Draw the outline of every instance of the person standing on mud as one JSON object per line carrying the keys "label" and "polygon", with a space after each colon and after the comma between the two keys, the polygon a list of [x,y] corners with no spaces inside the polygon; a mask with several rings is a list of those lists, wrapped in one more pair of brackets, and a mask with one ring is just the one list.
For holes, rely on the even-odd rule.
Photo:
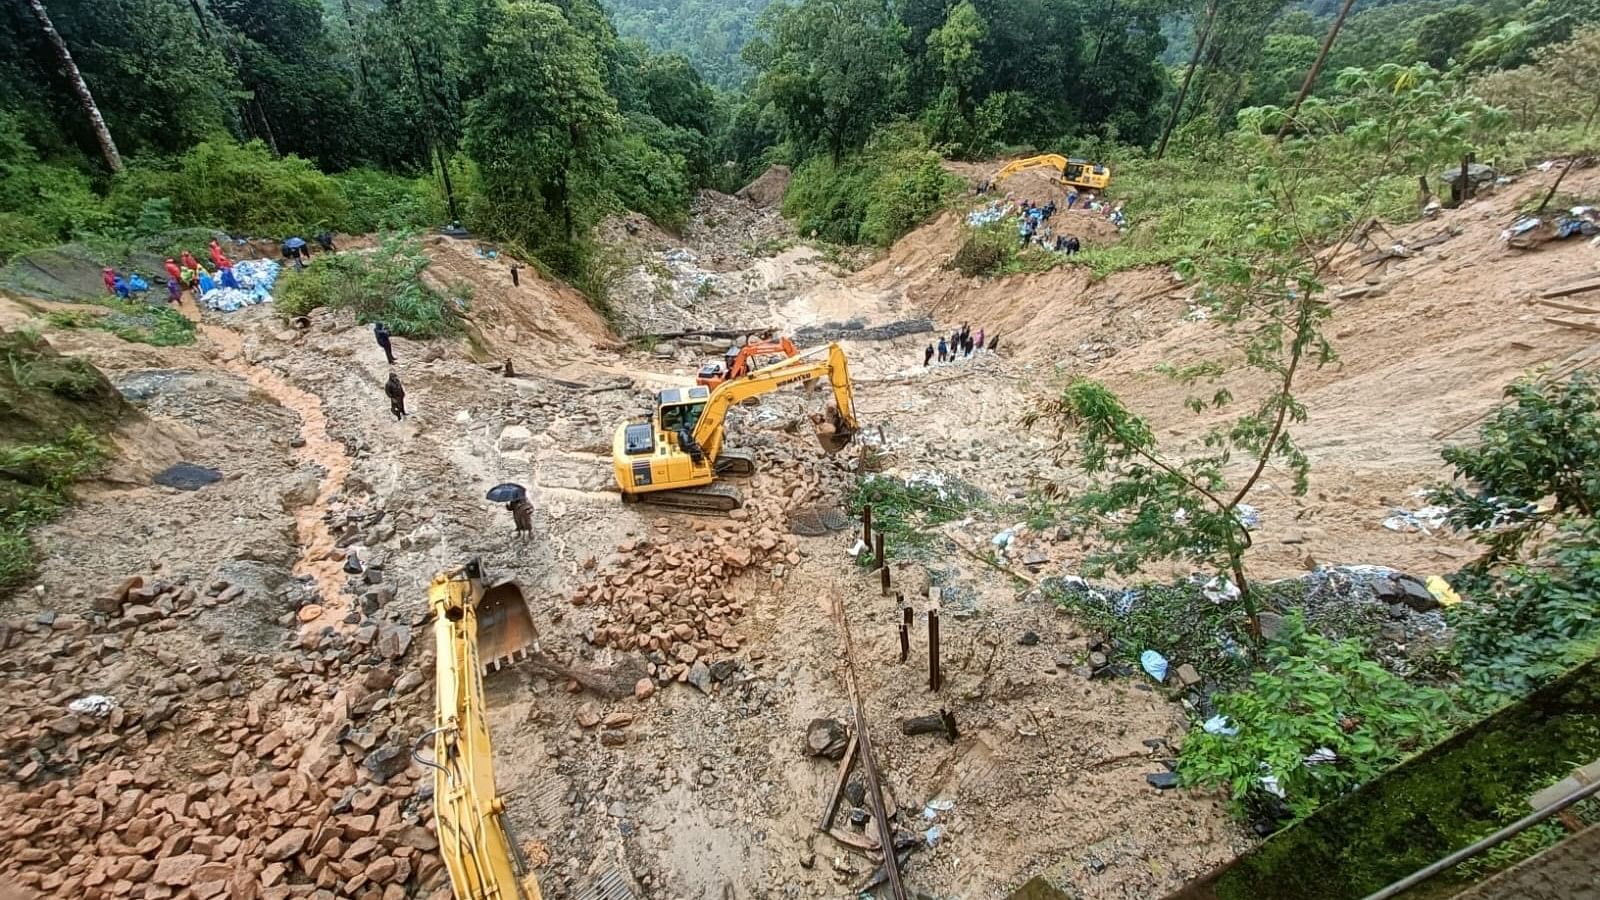
{"label": "person standing on mud", "polygon": [[939,362],[943,363],[947,362],[949,355],[949,350],[947,340],[941,335],[937,348],[937,357]]}
{"label": "person standing on mud", "polygon": [[929,366],[935,353],[934,345],[930,343],[925,349],[924,362],[924,367]]}
{"label": "person standing on mud", "polygon": [[397,422],[402,420],[407,416],[404,404],[405,396],[405,390],[397,374],[391,371],[385,387],[385,394],[389,397],[392,413],[396,416]]}
{"label": "person standing on mud", "polygon": [[391,366],[395,364],[395,359],[392,351],[391,338],[391,334],[386,325],[381,322],[377,322],[374,327],[374,333],[376,341],[386,355],[387,362]]}
{"label": "person standing on mud", "polygon": [[533,507],[530,501],[525,497],[519,497],[518,499],[507,504],[507,509],[512,513],[517,537],[525,539],[531,538],[533,511]]}

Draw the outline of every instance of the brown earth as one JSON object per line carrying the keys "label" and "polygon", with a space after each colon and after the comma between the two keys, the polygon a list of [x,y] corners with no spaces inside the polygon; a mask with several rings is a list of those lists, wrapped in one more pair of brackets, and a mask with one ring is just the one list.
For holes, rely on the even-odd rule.
{"label": "brown earth", "polygon": [[[665,312],[643,293],[619,300],[624,322],[745,327],[912,326],[926,315],[946,334],[964,322],[1001,337],[1000,351],[924,368],[928,332],[846,342],[874,469],[973,485],[993,502],[940,529],[947,539],[896,564],[894,582],[916,605],[910,662],[899,663],[896,606],[848,556],[853,531],[809,538],[789,532],[797,511],[840,506],[863,457],[823,457],[802,426],[821,399],[795,391],[731,413],[732,440],[762,460],[740,516],[712,521],[624,507],[610,490],[609,439],[616,421],[648,412],[651,388],[685,381],[715,344],[688,340],[630,352],[572,290],[478,255],[475,244],[430,239],[433,279],[470,285],[471,342],[393,342],[411,416],[395,422],[381,392],[389,368],[369,332],[343,314],[315,313],[307,330],[288,329],[266,308],[210,314],[197,348],[142,348],[98,332],[57,332],[20,304],[0,301],[0,322],[34,321],[61,350],[95,360],[165,438],[124,435],[128,458],[180,459],[221,470],[222,480],[193,492],[124,481],[90,487],[74,510],[36,534],[44,553],[37,583],[0,602],[0,873],[27,896],[237,898],[308,896],[386,900],[448,894],[431,830],[430,777],[405,754],[431,723],[432,648],[423,591],[434,572],[475,556],[523,584],[545,658],[487,679],[497,778],[548,897],[832,897],[853,891],[873,866],[815,827],[837,766],[802,751],[812,718],[849,719],[834,598],[847,610],[878,761],[904,827],[925,844],[906,868],[910,888],[937,896],[998,897],[1044,869],[1065,870],[1085,899],[1159,896],[1249,845],[1217,796],[1148,786],[1189,726],[1184,709],[1141,677],[1082,678],[1093,636],[1028,589],[972,555],[1016,519],[1027,490],[1066,477],[1018,420],[1034,401],[1078,373],[1106,379],[1170,441],[1191,440],[1211,423],[1182,409],[1185,393],[1153,368],[1226,352],[1214,326],[1188,318],[1187,288],[1166,271],[1131,271],[1097,283],[1071,267],[1026,277],[969,281],[941,268],[961,239],[953,216],[932,223],[853,275],[801,244],[768,255],[730,236],[781,232],[769,213],[711,194],[681,236],[616,222],[606,234],[649,277],[676,248],[697,260],[673,277],[717,276],[722,287]],[[1442,473],[1436,456],[1446,434],[1489,409],[1508,379],[1592,347],[1593,335],[1544,322],[1537,289],[1596,272],[1596,248],[1579,240],[1514,254],[1495,241],[1516,202],[1545,181],[1537,174],[1438,220],[1394,229],[1403,241],[1454,228],[1452,239],[1370,274],[1352,258],[1335,266],[1333,311],[1341,364],[1308,374],[1301,393],[1312,418],[1298,433],[1313,462],[1312,493],[1295,499],[1277,471],[1256,498],[1263,520],[1252,562],[1258,575],[1294,574],[1310,563],[1376,563],[1425,574],[1457,566],[1466,550],[1450,536],[1386,532],[1381,518]],[[1083,550],[1069,535],[1023,528],[1010,556],[1037,554],[1043,572],[1070,572]],[[536,508],[534,541],[516,541],[505,510],[478,498],[508,479],[526,484]],[[926,585],[940,587],[946,685],[926,692]],[[899,720],[945,708],[960,722],[960,739],[900,734]],[[103,718],[66,709],[87,694],[105,694],[116,708]],[[1573,190],[1595,194],[1600,176],[1583,172]],[[146,580],[125,599],[116,590],[133,574]],[[518,378],[489,370],[509,356]]]}

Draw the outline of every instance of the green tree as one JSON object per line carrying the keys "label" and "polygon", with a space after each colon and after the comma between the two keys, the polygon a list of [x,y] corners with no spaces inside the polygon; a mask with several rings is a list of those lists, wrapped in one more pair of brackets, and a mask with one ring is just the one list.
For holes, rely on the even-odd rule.
{"label": "green tree", "polygon": [[870,0],[801,0],[771,6],[762,17],[762,37],[746,46],[746,59],[761,70],[757,89],[785,119],[789,136],[803,147],[824,149],[837,165],[846,150],[863,146],[873,128],[887,118],[903,74],[902,28],[881,3]]}
{"label": "green tree", "polygon": [[1487,17],[1477,7],[1463,4],[1444,11],[1422,17],[1416,24],[1416,29],[1411,45],[1412,59],[1427,63],[1437,69],[1444,70],[1477,38],[1487,23]]}
{"label": "green tree", "polygon": [[578,261],[570,247],[583,221],[571,188],[577,170],[594,165],[593,152],[621,127],[616,102],[605,89],[601,62],[592,42],[573,27],[557,7],[533,0],[499,2],[484,53],[483,93],[468,105],[465,129],[465,150],[477,166],[481,192],[475,215],[490,231],[519,240],[532,249],[546,251],[556,268],[574,272]]}

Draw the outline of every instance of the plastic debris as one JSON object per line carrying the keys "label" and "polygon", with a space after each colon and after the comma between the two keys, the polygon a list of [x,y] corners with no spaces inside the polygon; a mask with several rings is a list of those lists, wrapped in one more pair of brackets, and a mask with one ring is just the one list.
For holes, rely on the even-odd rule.
{"label": "plastic debris", "polygon": [[1441,605],[1448,607],[1457,605],[1461,602],[1461,598],[1440,575],[1429,576],[1425,583],[1427,589]]}
{"label": "plastic debris", "polygon": [[1259,510],[1248,504],[1240,503],[1235,506],[1235,514],[1239,522],[1247,529],[1254,529],[1260,527],[1261,519]]}
{"label": "plastic debris", "polygon": [[1420,532],[1429,533],[1446,525],[1449,509],[1442,506],[1426,506],[1413,511],[1400,508],[1390,509],[1390,515],[1383,520],[1383,527],[1389,530],[1404,533]]}
{"label": "plastic debris", "polygon": [[1258,777],[1258,784],[1267,792],[1281,799],[1286,799],[1286,794],[1280,784],[1276,775],[1270,774]]}
{"label": "plastic debris", "polygon": [[1239,729],[1231,724],[1230,720],[1226,716],[1216,715],[1208,719],[1202,724],[1202,728],[1206,733],[1228,737],[1235,736],[1239,733]]}
{"label": "plastic debris", "polygon": [[869,550],[868,546],[865,541],[858,537],[855,544],[848,550],[848,555],[854,557],[858,557]]}
{"label": "plastic debris", "polygon": [[109,715],[116,706],[115,701],[105,695],[95,694],[90,694],[73,701],[68,706],[68,710],[74,714],[90,716],[94,718],[103,718]]}
{"label": "plastic debris", "polygon": [[1338,757],[1337,753],[1331,749],[1326,747],[1319,747],[1312,753],[1303,758],[1304,765],[1309,766],[1331,763],[1337,761]]}
{"label": "plastic debris", "polygon": [[925,833],[924,838],[926,845],[930,848],[936,848],[942,841],[944,830],[943,825],[935,825]]}
{"label": "plastic debris", "polygon": [[1240,593],[1236,585],[1229,579],[1219,575],[1212,578],[1202,587],[1202,595],[1214,603],[1230,602],[1239,599]]}
{"label": "plastic debris", "polygon": [[221,312],[232,312],[247,306],[273,302],[271,291],[282,268],[276,261],[260,259],[239,261],[233,266],[232,276],[238,287],[218,287],[202,293],[200,300],[210,309]]}
{"label": "plastic debris", "polygon": [[923,817],[930,821],[936,819],[940,813],[951,812],[955,807],[955,801],[949,799],[937,798],[928,802],[925,806],[923,812]]}
{"label": "plastic debris", "polygon": [[1147,674],[1159,683],[1164,683],[1168,673],[1169,665],[1168,660],[1159,652],[1152,650],[1144,650],[1140,657],[1141,666]]}
{"label": "plastic debris", "polygon": [[1014,532],[1009,529],[997,533],[991,540],[991,544],[1003,550],[1009,546],[1014,537]]}

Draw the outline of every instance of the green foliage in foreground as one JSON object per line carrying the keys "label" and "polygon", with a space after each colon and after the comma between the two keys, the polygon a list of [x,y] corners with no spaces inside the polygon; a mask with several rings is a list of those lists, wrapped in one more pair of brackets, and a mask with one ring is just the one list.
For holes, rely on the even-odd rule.
{"label": "green foliage in foreground", "polygon": [[107,331],[126,341],[161,346],[180,346],[194,343],[196,330],[193,322],[177,310],[165,305],[152,305],[137,301],[107,300],[98,303],[111,311],[103,314],[85,311],[63,310],[52,311],[46,318],[51,324],[61,328],[93,328]]}
{"label": "green foliage in foreground", "polygon": [[303,315],[316,308],[353,309],[360,323],[385,322],[394,335],[420,339],[440,337],[459,332],[462,326],[451,299],[426,283],[421,276],[430,263],[419,242],[412,236],[401,234],[389,236],[372,252],[325,254],[304,271],[286,271],[278,285],[274,304],[284,318]]}
{"label": "green foliage in foreground", "polygon": [[784,201],[784,211],[802,234],[838,244],[869,244],[885,248],[921,224],[962,187],[960,181],[942,170],[938,155],[929,150],[904,150],[849,158],[836,167],[825,157],[815,158],[801,165],[795,172]]}
{"label": "green foliage in foreground", "polygon": [[1513,384],[1504,392],[1508,401],[1480,428],[1477,440],[1471,444],[1446,448],[1442,456],[1452,467],[1459,484],[1436,487],[1430,500],[1451,506],[1449,522],[1458,531],[1471,534],[1489,549],[1479,568],[1516,556],[1528,541],[1550,525],[1572,516],[1592,520],[1600,509],[1600,382],[1580,370],[1563,384],[1549,384],[1527,378]]}
{"label": "green foliage in foreground", "polygon": [[[1248,688],[1216,697],[1217,710],[1239,731],[1237,735],[1213,734],[1197,729],[1185,740],[1179,759],[1179,775],[1186,784],[1207,787],[1229,787],[1234,806],[1241,810],[1270,792],[1262,779],[1274,778],[1288,808],[1301,817],[1448,733],[1453,707],[1448,695],[1437,689],[1412,685],[1368,659],[1359,641],[1332,641],[1305,630],[1302,622],[1292,617],[1286,640],[1269,648],[1264,668],[1252,675]],[[1309,764],[1306,759],[1322,750],[1332,751],[1333,758]]]}
{"label": "green foliage in foreground", "polygon": [[34,555],[27,531],[57,515],[69,503],[71,483],[95,470],[104,461],[104,451],[92,433],[82,425],[74,427],[56,441],[0,446],[0,593],[17,587],[33,573]]}

